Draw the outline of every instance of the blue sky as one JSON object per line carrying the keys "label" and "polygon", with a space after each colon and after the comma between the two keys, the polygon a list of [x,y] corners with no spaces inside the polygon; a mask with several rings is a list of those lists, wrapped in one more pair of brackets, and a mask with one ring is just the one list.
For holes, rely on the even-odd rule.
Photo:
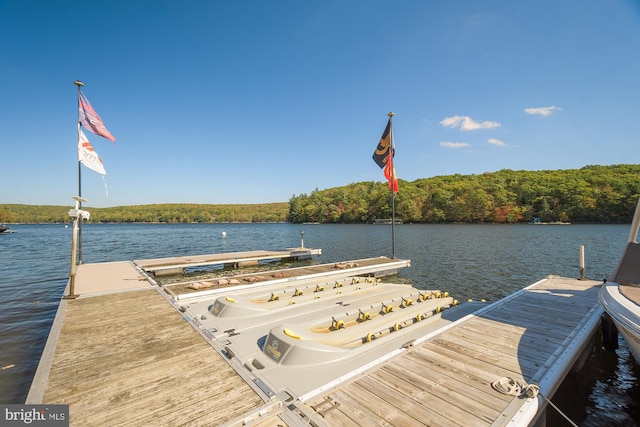
{"label": "blue sky", "polygon": [[640,163],[638,120],[640,109],[640,4],[637,0],[435,1],[410,0],[393,2],[375,0],[319,1],[76,1],[0,0],[0,144],[2,148],[0,203],[69,205],[77,191],[77,78],[85,83],[84,93],[116,139],[115,143],[85,131],[105,166],[108,196],[101,175],[82,167],[82,195],[95,207],[158,203],[259,203],[288,201],[292,195],[364,181],[384,181],[383,174],[371,157],[392,110],[396,149],[395,166],[399,178],[407,180],[453,174],[476,174],[504,169],[525,170],[570,169],[596,164]]}

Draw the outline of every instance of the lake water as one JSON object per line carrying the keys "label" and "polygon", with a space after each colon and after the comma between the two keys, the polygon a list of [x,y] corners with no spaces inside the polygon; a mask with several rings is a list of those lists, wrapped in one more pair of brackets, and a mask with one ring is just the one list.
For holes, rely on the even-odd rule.
{"label": "lake water", "polygon": [[[420,225],[404,224],[395,227],[395,257],[412,261],[412,267],[400,270],[398,280],[412,283],[416,288],[445,290],[461,301],[476,299],[497,300],[550,275],[579,277],[579,246],[585,245],[586,277],[601,280],[613,271],[626,244],[629,226],[613,225]],[[83,228],[83,263],[90,263],[264,249],[280,249],[300,246],[302,236],[306,247],[323,249],[316,262],[327,263],[392,254],[390,225],[260,224],[86,224]],[[0,237],[0,403],[24,403],[67,280],[70,266],[71,228],[59,225],[13,225],[17,233]],[[621,340],[616,352],[605,351],[597,346],[586,369],[579,375],[568,379],[552,401],[580,426],[632,426],[640,423],[640,369],[634,363],[625,342]],[[551,409],[549,426],[570,425]]]}

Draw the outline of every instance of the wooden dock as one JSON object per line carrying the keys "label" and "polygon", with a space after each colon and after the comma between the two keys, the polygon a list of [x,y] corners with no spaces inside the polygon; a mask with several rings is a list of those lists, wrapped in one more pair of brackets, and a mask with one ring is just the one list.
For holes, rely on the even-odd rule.
{"label": "wooden dock", "polygon": [[[457,316],[418,323],[372,343],[362,343],[365,350],[351,361],[319,366],[290,367],[283,365],[261,370],[251,366],[252,355],[244,350],[258,347],[254,336],[265,336],[295,312],[285,306],[270,313],[270,320],[245,332],[216,337],[215,328],[207,327],[198,307],[210,300],[254,293],[267,288],[333,280],[337,272],[326,265],[310,266],[287,278],[200,293],[182,293],[157,284],[144,268],[167,267],[192,263],[181,259],[81,265],[76,278],[77,300],[62,300],[48,341],[26,403],[69,403],[71,426],[148,425],[368,426],[372,425],[457,426],[527,425],[537,418],[566,375],[587,348],[603,313],[597,298],[600,282],[554,277],[547,278],[497,302],[465,311],[463,303]],[[541,394],[530,399],[499,393],[490,384],[506,376],[524,384],[539,384]],[[411,264],[381,257],[358,262],[363,274],[375,276],[376,272]],[[355,304],[361,296],[371,299],[371,291],[353,287],[351,301]],[[327,310],[340,309],[341,304],[327,304]],[[235,259],[253,258],[248,253]],[[327,316],[322,310],[312,316]],[[234,256],[227,255],[226,261],[233,262]],[[306,382],[314,388],[299,385]]]}
{"label": "wooden dock", "polygon": [[79,426],[137,425],[218,425],[241,413],[259,408],[264,402],[224,359],[217,355],[166,301],[157,291],[152,289],[64,301],[64,322],[53,327],[59,328],[59,338],[42,398],[43,403],[70,403],[71,424]]}
{"label": "wooden dock", "polygon": [[257,265],[261,262],[265,261],[282,260],[293,260],[310,259],[312,256],[321,254],[321,250],[301,247],[284,250],[274,251],[267,251],[265,250],[203,255],[175,257],[154,259],[136,260],[135,263],[147,272],[157,276],[172,274],[183,272],[187,268],[206,266],[220,265],[226,268],[237,268]]}
{"label": "wooden dock", "polygon": [[598,325],[602,311],[597,299],[600,282],[553,277],[543,280],[460,321],[442,333],[409,346],[403,354],[382,364],[343,386],[306,400],[304,406],[321,414],[326,424],[331,426],[376,425],[447,426],[476,426],[529,425],[547,402],[542,395],[530,400],[499,393],[491,387],[492,382],[508,376],[521,383],[538,384],[543,395],[551,397],[588,345]]}

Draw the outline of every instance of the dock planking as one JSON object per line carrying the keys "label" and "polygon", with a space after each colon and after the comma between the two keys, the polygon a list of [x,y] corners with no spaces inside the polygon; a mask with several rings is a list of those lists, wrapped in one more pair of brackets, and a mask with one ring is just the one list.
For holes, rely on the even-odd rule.
{"label": "dock planking", "polygon": [[155,289],[75,299],[68,303],[46,389],[42,403],[70,403],[70,425],[218,425],[262,405],[263,401],[253,390],[200,336],[166,301]]}
{"label": "dock planking", "polygon": [[[511,377],[521,383],[540,383],[542,389],[551,397],[568,371],[558,380],[547,385],[547,376],[580,329],[600,316],[601,311],[597,298],[600,282],[552,277],[548,278],[494,304],[482,312],[461,320],[458,324],[435,337],[427,340],[349,383],[309,400],[306,404],[310,410],[328,399],[334,403],[333,409],[321,414],[329,426],[402,425],[457,426],[478,426],[507,425],[527,400],[499,393],[491,388],[491,383],[503,377]],[[581,353],[573,350],[570,356],[569,369]],[[537,396],[537,405],[544,406],[543,396]],[[579,350],[587,344],[580,343]]]}

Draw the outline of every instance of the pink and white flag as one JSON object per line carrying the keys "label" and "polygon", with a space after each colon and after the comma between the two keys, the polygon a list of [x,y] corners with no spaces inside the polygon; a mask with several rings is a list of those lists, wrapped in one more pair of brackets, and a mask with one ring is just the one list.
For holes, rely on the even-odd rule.
{"label": "pink and white flag", "polygon": [[79,96],[78,101],[79,107],[79,118],[78,120],[81,125],[88,130],[93,133],[115,142],[115,138],[106,128],[103,122],[82,92],[78,91]]}

